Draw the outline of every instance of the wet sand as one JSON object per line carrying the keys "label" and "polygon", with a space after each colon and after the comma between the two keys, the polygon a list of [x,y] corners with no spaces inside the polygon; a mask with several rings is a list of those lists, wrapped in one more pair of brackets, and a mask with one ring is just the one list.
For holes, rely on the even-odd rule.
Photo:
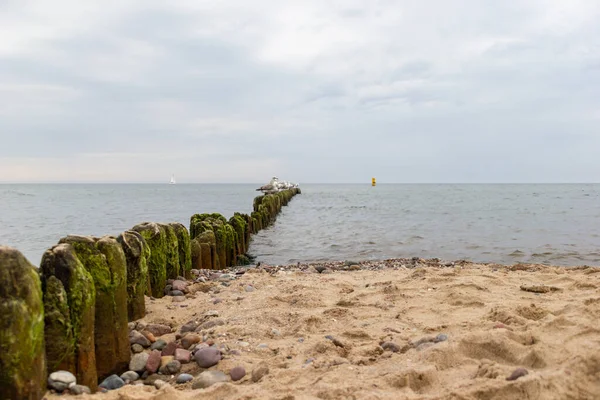
{"label": "wet sand", "polygon": [[[140,322],[168,324],[174,332],[159,337],[168,342],[176,339],[182,325],[190,321],[204,322],[219,318],[225,323],[198,332],[222,348],[223,359],[211,369],[228,373],[233,367],[243,366],[248,373],[241,381],[216,384],[206,389],[192,389],[192,383],[175,384],[175,376],[164,376],[170,384],[159,389],[138,381],[111,392],[80,396],[48,394],[47,399],[68,398],[117,400],[218,399],[600,399],[600,267],[555,267],[521,264],[509,266],[413,259],[366,262],[355,265],[336,263],[254,268],[230,281],[206,272],[207,282],[191,284],[187,300],[180,303],[172,302],[172,298],[147,299],[147,316]],[[268,373],[257,382],[253,382],[250,372],[260,366],[268,366]],[[196,376],[203,371],[193,360],[180,370]],[[528,373],[514,380],[506,380],[520,367]],[[322,274],[315,267],[326,267]]]}

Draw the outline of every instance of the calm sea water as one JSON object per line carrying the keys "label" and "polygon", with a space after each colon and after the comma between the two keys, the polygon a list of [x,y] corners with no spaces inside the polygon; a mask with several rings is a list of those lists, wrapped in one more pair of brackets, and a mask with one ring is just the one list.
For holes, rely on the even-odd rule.
{"label": "calm sea water", "polygon": [[[279,264],[323,260],[360,260],[418,256],[506,263],[523,262],[536,262],[560,265],[600,265],[600,184],[509,185],[380,185],[302,185],[303,194],[295,197],[279,216],[275,225],[254,236],[250,251],[261,261],[271,264]],[[67,234],[101,235],[116,234],[143,221],[180,222],[188,226],[190,215],[200,212],[219,212],[229,218],[235,211],[250,213],[256,185],[130,185],[0,185],[0,244],[18,247],[34,264],[38,265],[43,252]]]}

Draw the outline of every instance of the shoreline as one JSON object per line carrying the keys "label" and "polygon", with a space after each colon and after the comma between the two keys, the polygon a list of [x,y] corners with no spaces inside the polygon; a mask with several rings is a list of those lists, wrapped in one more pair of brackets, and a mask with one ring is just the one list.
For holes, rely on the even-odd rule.
{"label": "shoreline", "polygon": [[[221,358],[215,366],[200,368],[192,355],[191,362],[181,364],[181,371],[171,375],[152,375],[110,392],[72,397],[84,399],[263,399],[458,399],[495,398],[590,399],[600,397],[600,330],[596,327],[600,313],[600,268],[585,266],[564,267],[535,264],[482,264],[462,260],[452,261],[412,258],[354,262],[301,263],[283,266],[265,265],[214,270],[195,270],[184,299],[145,297],[147,312],[145,317],[130,324],[130,328],[143,330],[156,325],[169,326],[169,332],[153,337],[178,346],[197,350],[211,346],[220,351]],[[194,389],[204,371],[221,371],[225,381],[202,389]],[[230,374],[234,368],[242,366],[247,373],[240,381],[232,381]],[[175,381],[181,372],[192,374],[193,381],[178,385]],[[70,398],[63,395],[47,393],[47,399]]]}

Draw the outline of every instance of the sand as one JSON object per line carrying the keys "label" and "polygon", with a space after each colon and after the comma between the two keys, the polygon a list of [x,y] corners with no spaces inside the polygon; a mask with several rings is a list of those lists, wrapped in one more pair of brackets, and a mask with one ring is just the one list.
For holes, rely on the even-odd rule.
{"label": "sand", "polygon": [[[600,267],[554,267],[521,264],[510,266],[439,262],[435,260],[386,260],[349,267],[335,262],[322,274],[309,265],[251,269],[225,287],[218,281],[195,284],[196,293],[183,303],[173,303],[169,297],[147,301],[149,312],[143,321],[149,323],[169,323],[178,333],[180,326],[191,320],[223,319],[226,323],[206,331],[216,344],[239,350],[239,355],[224,353],[223,361],[211,368],[228,373],[234,366],[244,366],[249,375],[238,382],[220,383],[205,389],[192,390],[190,383],[183,385],[172,384],[158,390],[152,386],[132,385],[104,394],[73,396],[49,394],[47,399],[68,398],[116,400],[171,399],[465,399],[600,399]],[[258,382],[252,382],[251,371],[262,363],[268,366],[270,372]],[[193,363],[184,365],[182,371],[197,375],[203,370]],[[524,368],[528,374],[515,380],[506,380],[517,368]],[[175,339],[175,332],[161,337],[167,341]],[[205,317],[210,310],[218,311],[218,317]],[[249,284],[256,290],[249,292],[245,290]],[[219,298],[223,301],[213,305],[214,298]]]}

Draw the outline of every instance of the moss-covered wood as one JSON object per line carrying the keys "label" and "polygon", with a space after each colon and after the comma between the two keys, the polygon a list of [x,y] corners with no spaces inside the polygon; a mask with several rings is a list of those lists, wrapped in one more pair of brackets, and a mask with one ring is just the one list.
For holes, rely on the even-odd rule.
{"label": "moss-covered wood", "polygon": [[20,252],[12,248],[0,246],[0,399],[41,399],[45,393],[46,381],[46,370],[44,350],[44,315],[42,289],[38,273]]}
{"label": "moss-covered wood", "polygon": [[167,279],[166,266],[167,259],[166,254],[166,232],[159,224],[150,222],[145,222],[135,226],[131,230],[140,233],[147,243],[150,250],[150,254],[147,260],[148,274],[150,285],[150,290],[147,294],[157,298],[163,297]]}
{"label": "moss-covered wood", "polygon": [[168,224],[164,224],[160,223],[161,228],[165,230],[165,246],[166,268],[166,275],[167,279],[175,279],[180,275],[179,250],[179,246],[177,236],[175,230],[172,226]]}
{"label": "moss-covered wood", "polygon": [[147,258],[150,256],[150,249],[143,237],[138,232],[132,231],[124,231],[117,239],[121,246],[124,252],[127,265],[127,292],[128,296],[127,303],[128,321],[134,321],[145,317],[145,294],[148,290],[149,285],[148,276]]}
{"label": "moss-covered wood", "polygon": [[190,237],[189,233],[187,229],[183,224],[179,223],[170,223],[169,225],[174,229],[177,239],[178,244],[179,266],[180,275],[188,279],[192,278],[191,274],[192,264],[190,241]]}
{"label": "moss-covered wood", "polygon": [[72,235],[61,239],[58,243],[68,243],[73,247],[77,256],[85,268],[92,276],[96,291],[95,314],[95,343],[97,375],[100,380],[113,374],[123,372],[127,367],[130,357],[128,336],[127,287],[127,265],[124,252],[120,244],[114,237],[106,236],[99,238]]}
{"label": "moss-covered wood", "polygon": [[95,350],[95,313],[96,293],[93,278],[77,257],[74,249],[70,244],[64,243],[55,246],[44,253],[40,267],[41,278],[44,300],[44,308],[49,311],[45,316],[46,327],[45,332],[47,366],[50,371],[54,371],[62,369],[72,372],[76,377],[78,383],[89,387],[94,391],[97,387],[97,376]]}

